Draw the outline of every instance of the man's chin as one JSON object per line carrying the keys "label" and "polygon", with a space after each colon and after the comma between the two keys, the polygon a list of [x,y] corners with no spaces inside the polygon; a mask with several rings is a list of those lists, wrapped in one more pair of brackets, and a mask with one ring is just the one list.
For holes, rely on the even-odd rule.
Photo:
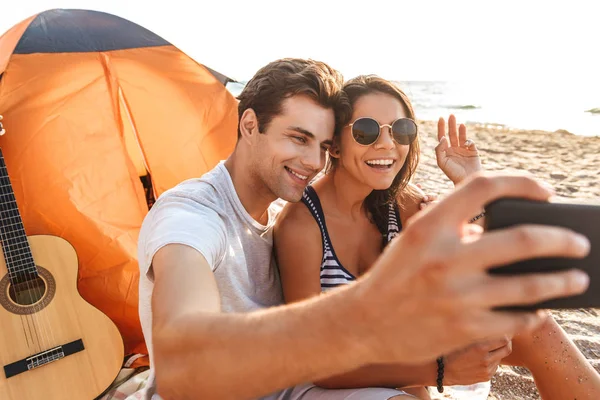
{"label": "man's chin", "polygon": [[302,194],[298,194],[300,195],[296,195],[290,196],[280,197],[281,199],[287,201],[285,202],[295,203],[300,202],[302,198]]}
{"label": "man's chin", "polygon": [[301,201],[303,193],[303,190],[299,190],[296,188],[292,189],[288,187],[288,190],[280,191],[283,193],[280,193],[279,198],[287,202],[294,203]]}

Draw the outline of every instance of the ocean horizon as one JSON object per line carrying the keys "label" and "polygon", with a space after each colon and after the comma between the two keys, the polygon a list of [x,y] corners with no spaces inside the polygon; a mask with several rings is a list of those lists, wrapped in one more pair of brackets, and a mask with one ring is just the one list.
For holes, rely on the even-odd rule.
{"label": "ocean horizon", "polygon": [[[553,131],[563,131],[582,136],[600,136],[600,83],[587,82],[546,82],[530,81],[524,82],[510,81],[506,82],[458,81],[395,81],[409,97],[413,105],[418,120],[436,120],[440,117],[446,118],[451,114],[456,115],[458,123],[471,123],[500,126],[515,129]],[[240,93],[246,82],[228,83],[228,89],[236,96]]]}

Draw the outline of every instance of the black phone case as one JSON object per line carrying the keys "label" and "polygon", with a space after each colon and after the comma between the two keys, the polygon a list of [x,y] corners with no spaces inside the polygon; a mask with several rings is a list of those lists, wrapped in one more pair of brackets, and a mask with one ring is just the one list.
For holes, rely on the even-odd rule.
{"label": "black phone case", "polygon": [[493,274],[515,275],[536,272],[543,272],[563,270],[574,268],[585,270],[590,277],[590,284],[588,290],[583,294],[566,298],[553,299],[533,305],[513,306],[501,308],[505,310],[526,310],[568,308],[600,308],[600,205],[538,202],[522,199],[501,199],[487,205],[486,210],[485,230],[492,230],[505,228],[516,225],[527,224],[550,225],[565,227],[585,235],[590,240],[591,248],[590,252],[584,259],[560,258],[539,258],[527,260],[504,266],[490,269],[488,273]]}

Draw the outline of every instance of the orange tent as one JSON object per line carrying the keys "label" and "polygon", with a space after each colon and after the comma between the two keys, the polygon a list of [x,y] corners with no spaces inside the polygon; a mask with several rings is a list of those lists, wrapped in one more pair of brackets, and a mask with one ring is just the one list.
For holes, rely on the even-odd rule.
{"label": "orange tent", "polygon": [[196,62],[159,36],[127,20],[105,13],[82,10],[50,10],[31,17],[14,26],[0,38],[0,111],[6,131],[0,141],[27,235],[52,234],[68,240],[76,249],[79,259],[78,287],[82,297],[105,313],[117,324],[124,339],[126,353],[146,353],[138,315],[138,270],[136,248],[139,229],[149,207],[146,195],[155,198],[184,179],[200,176],[232,151],[236,141],[237,103],[225,86],[228,78]]}

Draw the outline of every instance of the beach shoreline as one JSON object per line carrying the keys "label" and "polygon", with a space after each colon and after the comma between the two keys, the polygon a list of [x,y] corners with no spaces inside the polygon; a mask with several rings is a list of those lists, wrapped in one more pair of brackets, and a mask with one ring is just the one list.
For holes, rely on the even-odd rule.
{"label": "beach shoreline", "polygon": [[[600,170],[600,136],[579,136],[563,131],[550,132],[535,130],[523,130],[508,128],[501,125],[479,124],[466,124],[468,137],[474,141],[480,153],[484,169],[490,171],[499,171],[520,173],[525,172],[549,183],[555,188],[558,200],[589,202],[600,204],[600,184],[598,177]],[[454,187],[436,165],[434,148],[437,144],[437,121],[419,121],[419,131],[421,150],[421,156],[414,182],[420,184],[426,191],[442,194]]]}
{"label": "beach shoreline", "polygon": [[[600,204],[600,136],[578,136],[564,131],[548,132],[536,130],[519,130],[491,124],[466,124],[468,137],[474,141],[480,153],[484,170],[522,173],[524,172],[549,183],[556,189],[556,201]],[[552,315],[595,368],[600,373],[600,309],[576,309],[574,310],[551,310]],[[413,183],[419,184],[426,193],[442,196],[453,189],[453,185],[437,166],[434,149],[437,144],[437,121],[418,121],[421,150],[421,157]],[[511,399],[534,400],[540,399],[532,379],[527,370],[523,368],[501,366],[491,382],[491,390],[487,400],[507,400]],[[432,390],[432,397],[436,399],[452,399],[452,391],[451,387],[445,394],[441,395]],[[482,399],[474,393],[471,397],[465,397],[465,393],[459,393],[461,399]]]}

